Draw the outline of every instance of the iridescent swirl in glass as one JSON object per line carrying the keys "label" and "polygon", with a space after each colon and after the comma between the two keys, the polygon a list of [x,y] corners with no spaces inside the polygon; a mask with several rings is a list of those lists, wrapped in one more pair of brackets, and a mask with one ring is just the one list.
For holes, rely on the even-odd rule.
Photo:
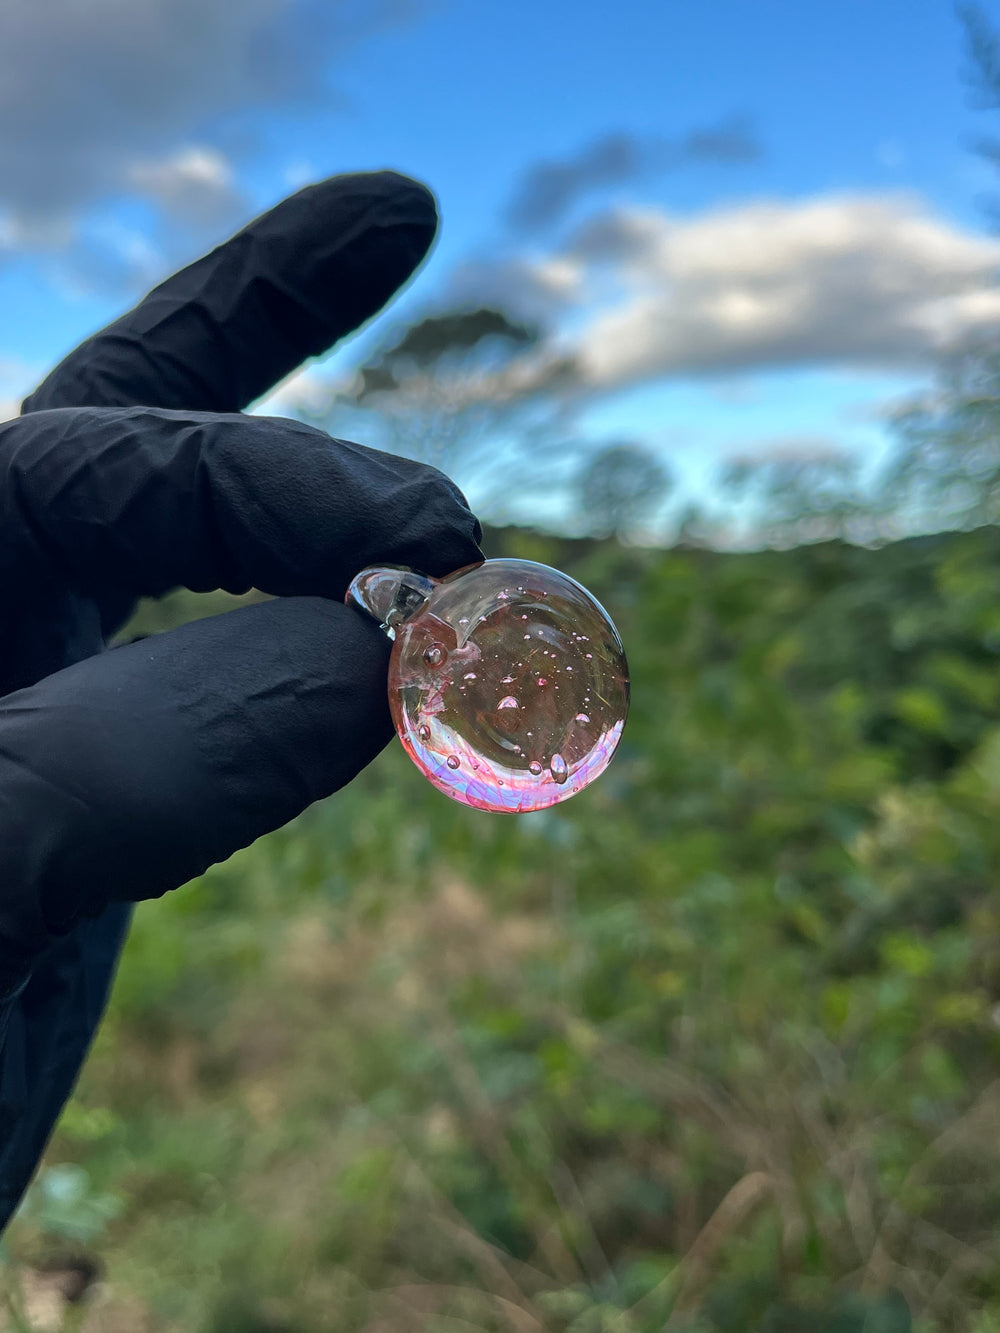
{"label": "iridescent swirl in glass", "polygon": [[607,613],[581,585],[553,568],[524,560],[496,559],[463,569],[439,581],[389,566],[362,571],[352,583],[347,600],[375,617],[394,637],[389,674],[389,699],[395,726],[406,751],[429,780],[444,793],[478,809],[511,813],[539,810],[569,798],[606,769],[623,731],[629,703],[627,664],[620,639]]}

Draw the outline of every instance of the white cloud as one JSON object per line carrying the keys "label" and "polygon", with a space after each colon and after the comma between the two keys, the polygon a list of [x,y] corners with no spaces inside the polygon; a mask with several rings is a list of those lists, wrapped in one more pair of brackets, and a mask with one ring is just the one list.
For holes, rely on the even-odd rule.
{"label": "white cloud", "polygon": [[74,259],[78,223],[107,202],[134,194],[154,202],[165,221],[219,229],[241,211],[243,202],[227,162],[217,147],[230,126],[244,150],[253,143],[249,113],[279,105],[288,110],[330,100],[330,62],[375,29],[408,17],[411,0],[85,0],[3,0],[0,28],[0,255],[21,251],[53,252]]}
{"label": "white cloud", "polygon": [[761,148],[749,126],[737,117],[726,122],[697,128],[673,139],[653,138],[620,131],[594,138],[566,156],[533,162],[521,173],[507,208],[507,220],[517,231],[536,231],[560,222],[581,197],[594,190],[625,185],[639,180],[644,176],[698,163],[742,164],[760,157]]}
{"label": "white cloud", "polygon": [[19,359],[0,356],[0,422],[14,418],[19,414],[21,401],[42,377],[44,372],[41,367]]}
{"label": "white cloud", "polygon": [[496,306],[518,319],[531,323],[539,322],[546,324],[561,311],[576,304],[582,298],[585,267],[580,261],[564,255],[521,255],[499,260],[490,259],[469,261],[459,266],[452,274],[445,291],[443,303],[448,308],[471,308],[477,305]]}
{"label": "white cloud", "polygon": [[653,209],[623,211],[598,218],[581,230],[564,255],[552,257],[575,273],[575,299],[593,304],[583,326],[563,347],[576,353],[586,383],[607,389],[667,375],[743,372],[769,366],[819,364],[874,369],[923,367],[948,343],[1000,323],[1000,289],[993,284],[1000,261],[1000,241],[966,231],[934,215],[916,197],[855,194],[744,204],[681,219]]}
{"label": "white cloud", "polygon": [[315,180],[318,174],[318,169],[308,158],[297,158],[286,165],[282,174],[285,185],[291,190],[296,190]]}
{"label": "white cloud", "polygon": [[192,144],[162,158],[139,159],[127,171],[128,182],[134,189],[159,203],[168,217],[199,226],[221,226],[240,216],[247,209],[247,201],[236,183],[232,166],[222,153],[211,147]]}
{"label": "white cloud", "polygon": [[723,461],[729,465],[743,463],[758,466],[762,464],[811,465],[835,467],[841,465],[848,469],[854,465],[856,458],[840,443],[828,436],[791,436],[759,441],[750,449],[743,447],[732,450]]}
{"label": "white cloud", "polygon": [[347,391],[353,380],[353,372],[343,375],[332,374],[328,368],[309,364],[299,368],[272,389],[250,409],[254,414],[269,416],[294,416],[300,413],[323,412],[328,409],[331,401],[337,393]]}

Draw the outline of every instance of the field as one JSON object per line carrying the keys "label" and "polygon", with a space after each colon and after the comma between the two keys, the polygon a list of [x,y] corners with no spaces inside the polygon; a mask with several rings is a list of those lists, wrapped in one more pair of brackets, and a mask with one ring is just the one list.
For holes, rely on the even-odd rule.
{"label": "field", "polygon": [[[630,656],[634,705],[619,755],[601,782],[558,809],[515,819],[462,810],[431,790],[395,744],[349,789],[175,894],[139,907],[105,1026],[8,1245],[6,1325],[143,1333],[848,1333],[1000,1333],[1000,528],[986,528],[867,549],[831,542],[784,551],[649,550],[506,530],[489,534],[491,550],[558,564],[590,586],[615,616]],[[95,1262],[104,1272],[88,1303],[62,1306],[39,1270]],[[139,623],[159,627],[194,606],[178,596]]]}

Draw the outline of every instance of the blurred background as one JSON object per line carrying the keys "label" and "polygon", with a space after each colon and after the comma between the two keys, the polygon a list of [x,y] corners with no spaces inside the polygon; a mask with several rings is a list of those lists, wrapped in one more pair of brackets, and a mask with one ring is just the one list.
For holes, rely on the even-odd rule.
{"label": "blurred background", "polygon": [[[67,350],[167,274],[303,183],[340,171],[395,167],[432,185],[444,220],[435,252],[402,297],[354,341],[296,375],[255,410],[300,416],[337,434],[422,458],[453,474],[487,523],[486,550],[556,564],[589,586],[617,619],[632,665],[633,709],[617,759],[596,786],[557,809],[512,819],[456,808],[421,779],[395,743],[347,790],[183,889],[138,909],[105,1025],[1,1257],[0,1328],[143,1333],[932,1333],[1000,1333],[1000,162],[1000,5],[956,8],[936,0],[822,3],[551,0],[252,0],[5,0],[0,18],[0,416]],[[142,609],[130,632],[160,630],[233,601],[178,593]]]}

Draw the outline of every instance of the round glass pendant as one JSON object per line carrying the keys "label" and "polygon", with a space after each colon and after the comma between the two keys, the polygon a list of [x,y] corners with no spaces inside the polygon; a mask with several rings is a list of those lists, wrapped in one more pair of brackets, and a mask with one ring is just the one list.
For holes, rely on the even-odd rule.
{"label": "round glass pendant", "polygon": [[345,600],[375,618],[394,639],[389,671],[389,701],[397,733],[411,759],[437,789],[477,809],[513,813],[544,809],[580,791],[604,771],[621,738],[629,705],[628,667],[621,641],[607,613],[582,585],[549,566],[517,559],[494,559],[459,570],[438,581],[399,567],[372,567],[355,576]]}

